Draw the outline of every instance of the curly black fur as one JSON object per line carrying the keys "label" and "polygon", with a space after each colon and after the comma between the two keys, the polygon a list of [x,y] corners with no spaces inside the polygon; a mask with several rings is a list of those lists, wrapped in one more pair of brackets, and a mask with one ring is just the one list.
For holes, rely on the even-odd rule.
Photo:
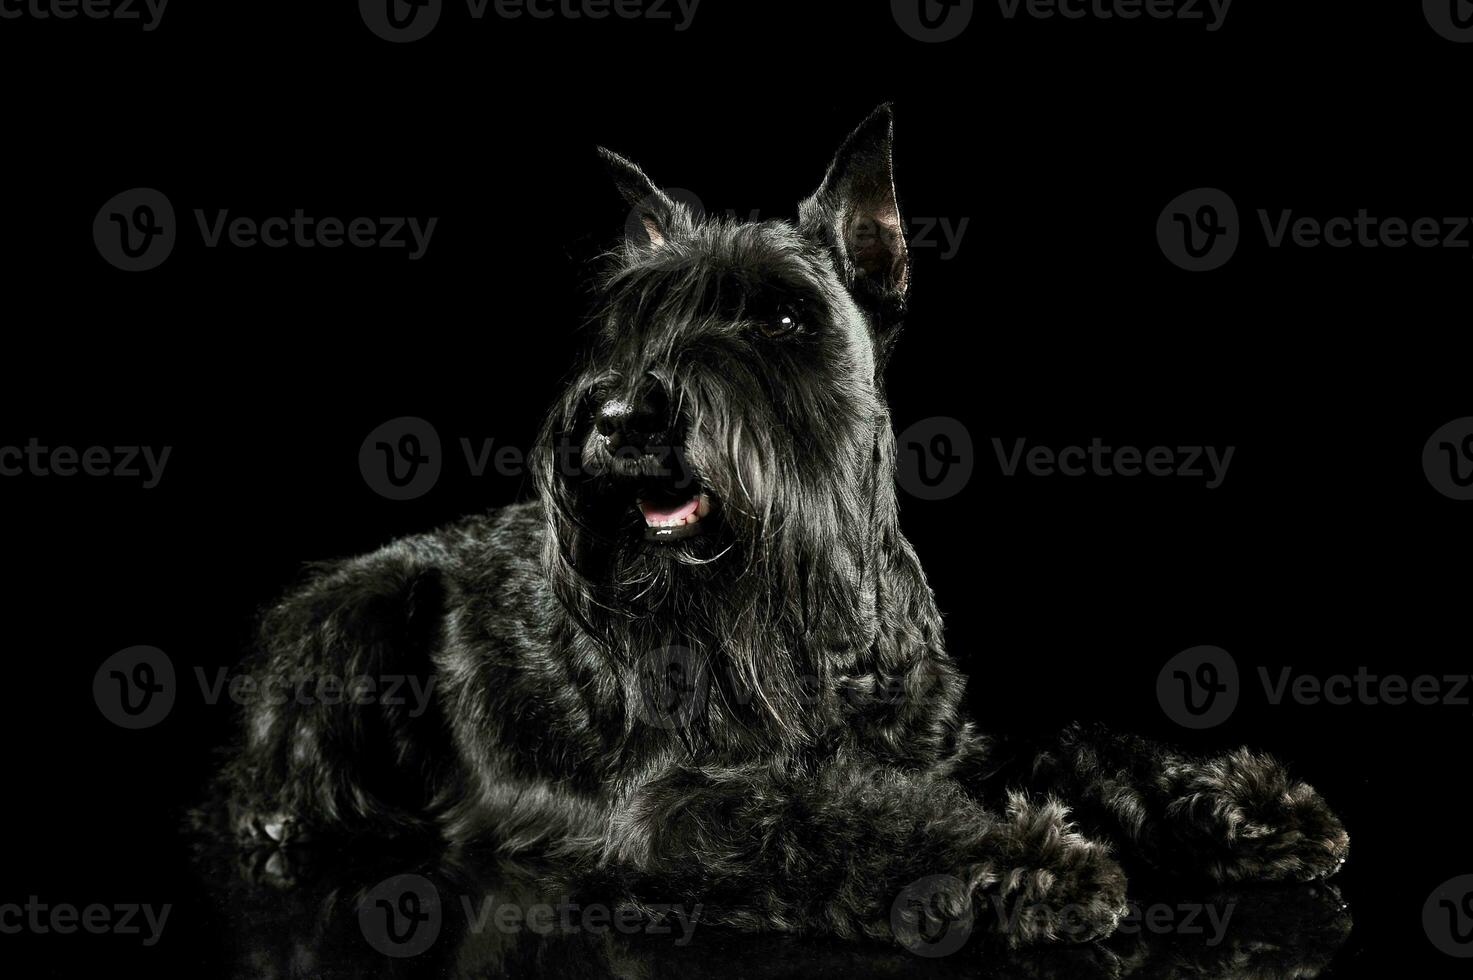
{"label": "curly black fur", "polygon": [[[321,835],[415,837],[550,857],[634,903],[699,901],[705,921],[763,930],[896,940],[964,918],[1007,945],[1109,935],[1125,911],[1125,880],[1112,846],[1166,870],[1225,882],[1326,877],[1344,861],[1349,839],[1317,794],[1271,759],[1246,752],[1200,760],[1138,740],[1075,728],[1041,748],[980,735],[959,709],[964,679],[944,649],[941,619],[915,553],[900,531],[893,477],[895,451],[881,373],[902,321],[910,275],[891,169],[891,114],[884,106],[850,136],[796,223],[704,220],[663,194],[631,162],[604,154],[648,238],[614,254],[592,349],[550,417],[537,456],[537,499],[322,567],[266,617],[250,672],[280,682],[401,673],[434,687],[429,711],[353,703],[257,704],[222,779],[231,831],[248,843],[277,847]],[[636,496],[703,493],[714,508],[700,535],[668,545],[647,539]],[[647,428],[663,442],[631,454],[593,424],[606,405],[656,398]],[[920,904],[896,900],[928,875],[944,883]],[[685,697],[679,716],[650,716],[651,706],[672,693]]]}

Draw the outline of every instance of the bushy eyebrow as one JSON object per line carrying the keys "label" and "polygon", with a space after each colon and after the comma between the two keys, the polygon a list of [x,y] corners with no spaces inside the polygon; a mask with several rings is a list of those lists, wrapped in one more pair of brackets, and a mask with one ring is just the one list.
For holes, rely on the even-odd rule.
{"label": "bushy eyebrow", "polygon": [[811,316],[825,308],[824,296],[804,275],[804,269],[790,267],[790,260],[763,266],[738,266],[716,262],[698,262],[672,268],[648,267],[628,270],[611,282],[608,309],[616,319],[643,321],[656,318],[672,318],[693,321],[715,318],[747,322],[776,317],[785,310],[797,310]]}

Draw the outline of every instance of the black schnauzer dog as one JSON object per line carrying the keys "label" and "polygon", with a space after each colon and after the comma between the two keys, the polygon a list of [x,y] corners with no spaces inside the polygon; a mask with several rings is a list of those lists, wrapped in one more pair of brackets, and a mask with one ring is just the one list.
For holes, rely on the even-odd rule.
{"label": "black schnauzer dog", "polygon": [[[881,377],[905,313],[910,267],[892,171],[892,114],[886,105],[851,134],[794,221],[703,218],[656,187],[634,163],[601,151],[637,218],[601,286],[601,318],[586,362],[550,416],[536,455],[537,499],[316,569],[306,584],[266,614],[252,674],[295,686],[321,679],[414,675],[433,685],[428,711],[352,697],[254,705],[222,778],[232,832],[253,846],[274,848],[320,837],[428,838],[561,861],[618,890],[623,903],[700,902],[703,920],[740,928],[899,941],[963,918],[1008,944],[1105,937],[1127,909],[1122,860],[1221,883],[1327,878],[1345,861],[1349,837],[1318,794],[1271,758],[1244,750],[1210,759],[1079,726],[1039,746],[979,732],[960,710],[964,679],[944,649],[942,621],[916,554],[899,529],[894,474],[896,450]],[[911,907],[897,901],[922,880],[931,891]]]}

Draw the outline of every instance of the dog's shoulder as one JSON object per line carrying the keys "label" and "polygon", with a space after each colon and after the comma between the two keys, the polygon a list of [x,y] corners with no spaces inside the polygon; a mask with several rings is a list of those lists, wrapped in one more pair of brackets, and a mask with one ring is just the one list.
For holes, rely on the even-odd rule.
{"label": "dog's shoulder", "polygon": [[456,522],[432,533],[428,545],[443,554],[442,568],[449,605],[455,608],[462,625],[478,634],[517,635],[541,635],[550,629],[557,605],[543,567],[544,548],[549,534],[544,509],[538,501],[532,501],[499,508]]}
{"label": "dog's shoulder", "polygon": [[508,583],[521,582],[541,577],[541,555],[547,532],[542,506],[536,500],[495,509],[459,520],[425,536],[423,540],[409,539],[406,544],[440,555],[442,567],[467,591],[478,593],[495,592]]}

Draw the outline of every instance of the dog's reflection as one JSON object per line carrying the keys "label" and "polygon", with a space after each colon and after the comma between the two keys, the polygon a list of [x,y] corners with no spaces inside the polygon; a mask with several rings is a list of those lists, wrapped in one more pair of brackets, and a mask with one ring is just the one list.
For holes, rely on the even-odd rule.
{"label": "dog's reflection", "polygon": [[699,907],[669,906],[653,919],[579,892],[548,870],[480,855],[460,854],[427,859],[403,855],[278,850],[241,857],[212,851],[200,854],[199,867],[228,910],[233,975],[243,978],[450,977],[481,978],[543,976],[644,978],[881,977],[914,974],[1011,978],[1306,978],[1320,975],[1351,932],[1350,912],[1334,886],[1260,887],[1157,901],[1139,898],[1116,934],[1103,942],[1008,951],[985,946],[977,936],[954,949],[938,947],[909,952],[875,944],[800,937],[746,936],[699,923]]}

